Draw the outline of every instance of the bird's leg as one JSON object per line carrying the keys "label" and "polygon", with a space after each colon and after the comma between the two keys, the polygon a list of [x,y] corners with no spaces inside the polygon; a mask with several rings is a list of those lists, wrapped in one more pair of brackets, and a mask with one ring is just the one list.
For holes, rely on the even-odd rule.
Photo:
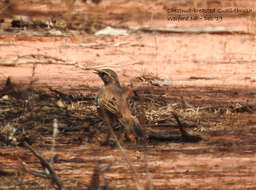
{"label": "bird's leg", "polygon": [[[110,143],[110,137],[112,136],[115,140],[116,142],[117,138],[113,129],[115,126],[110,125],[114,122],[111,121],[111,119],[108,114],[104,111],[103,112],[103,118],[106,124],[108,129],[107,136],[105,140],[102,144],[103,145],[109,145]],[[117,123],[116,125],[118,125]]]}
{"label": "bird's leg", "polygon": [[125,131],[124,135],[125,141],[130,142],[134,140],[132,139],[131,141],[132,136],[130,137],[128,133]]}
{"label": "bird's leg", "polygon": [[101,145],[108,145],[109,143],[110,135],[109,126],[108,129],[107,136],[104,141],[104,143],[103,141]]}
{"label": "bird's leg", "polygon": [[103,120],[104,120],[106,125],[107,125],[108,130],[106,138],[104,141],[103,143],[102,141],[102,145],[108,145],[109,143],[109,141],[111,133],[110,128],[111,130],[111,123],[110,119],[105,111],[103,111],[102,116],[103,116]]}

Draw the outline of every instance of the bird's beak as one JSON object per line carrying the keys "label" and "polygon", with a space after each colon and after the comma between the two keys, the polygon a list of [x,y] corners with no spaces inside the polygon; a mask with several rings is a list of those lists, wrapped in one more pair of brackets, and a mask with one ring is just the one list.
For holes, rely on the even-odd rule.
{"label": "bird's beak", "polygon": [[94,69],[93,73],[94,72],[96,74],[100,74],[102,72],[100,70]]}

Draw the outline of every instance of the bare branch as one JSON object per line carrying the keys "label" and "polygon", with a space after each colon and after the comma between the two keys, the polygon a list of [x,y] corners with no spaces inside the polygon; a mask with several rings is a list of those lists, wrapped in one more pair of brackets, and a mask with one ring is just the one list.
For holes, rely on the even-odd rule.
{"label": "bare branch", "polygon": [[181,132],[182,136],[182,139],[183,137],[184,141],[189,142],[199,142],[203,138],[197,135],[192,135],[187,132],[184,128],[183,125],[179,119],[178,115],[176,114],[178,113],[172,112],[173,117],[174,117],[178,124],[180,132]]}
{"label": "bare branch", "polygon": [[57,185],[56,189],[58,190],[62,190],[66,188],[64,187],[63,183],[60,180],[59,178],[52,167],[51,166],[38,152],[31,147],[28,143],[25,142],[23,143],[25,147],[31,151],[40,161],[41,165],[43,168],[45,172],[49,179],[51,179],[51,181],[53,185]]}

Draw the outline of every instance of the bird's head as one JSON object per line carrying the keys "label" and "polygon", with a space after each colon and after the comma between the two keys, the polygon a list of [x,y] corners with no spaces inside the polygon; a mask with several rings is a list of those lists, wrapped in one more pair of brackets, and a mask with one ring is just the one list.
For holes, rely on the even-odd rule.
{"label": "bird's head", "polygon": [[101,79],[103,80],[105,86],[106,85],[111,84],[115,84],[119,86],[120,86],[119,80],[117,75],[113,70],[109,69],[104,69],[100,70],[94,70],[96,74],[98,74]]}

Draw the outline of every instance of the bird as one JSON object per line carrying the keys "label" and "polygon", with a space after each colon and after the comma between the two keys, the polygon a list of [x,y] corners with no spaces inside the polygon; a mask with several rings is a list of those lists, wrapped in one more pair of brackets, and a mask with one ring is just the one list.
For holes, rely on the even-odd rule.
{"label": "bird", "polygon": [[[144,135],[139,121],[136,117],[132,112],[130,104],[133,96],[136,94],[131,89],[121,86],[119,80],[118,75],[113,70],[109,69],[105,69],[99,70],[95,69],[94,72],[103,80],[104,86],[98,91],[96,99],[96,105],[98,114],[103,120],[107,125],[113,129],[116,125],[120,125],[124,128],[125,132],[125,137],[129,139],[129,134],[134,135],[136,139],[143,139]],[[108,137],[109,139],[110,133],[109,131]],[[108,139],[105,140],[108,141]]]}

